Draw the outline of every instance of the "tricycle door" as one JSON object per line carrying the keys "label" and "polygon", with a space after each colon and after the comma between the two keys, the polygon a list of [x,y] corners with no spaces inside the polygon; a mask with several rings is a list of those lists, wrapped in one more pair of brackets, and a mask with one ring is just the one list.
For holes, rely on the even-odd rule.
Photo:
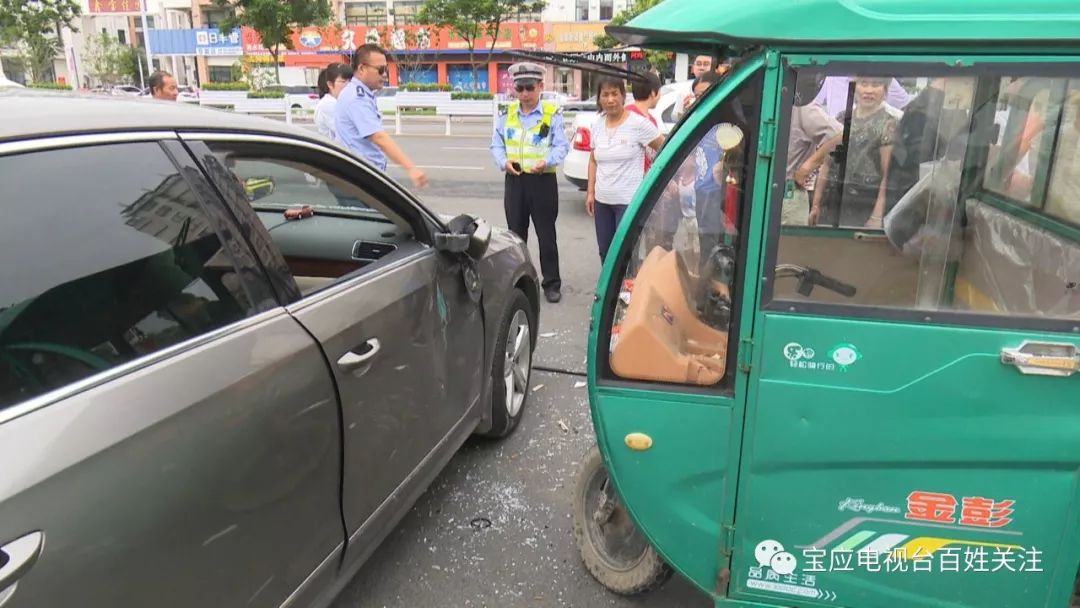
{"label": "tricycle door", "polygon": [[[905,607],[1067,606],[1078,569],[1077,471],[1080,466],[1080,290],[1080,193],[1076,165],[1080,83],[1053,57],[1041,63],[967,63],[955,58],[854,64],[792,56],[784,81],[766,248],[765,287],[754,327],[754,350],[739,482],[731,592],[738,599],[785,605],[833,604],[866,608]],[[807,190],[797,167],[814,149],[800,148],[796,123],[810,124],[832,104],[839,103],[840,144]],[[828,77],[815,104],[815,91],[795,97],[797,83],[814,82],[814,76]]]}
{"label": "tricycle door", "polygon": [[668,563],[707,593],[715,594],[728,564],[721,545],[734,515],[734,497],[746,376],[738,373],[739,336],[750,336],[752,315],[743,314],[754,295],[744,286],[757,272],[758,246],[748,235],[754,230],[749,211],[756,178],[768,178],[767,170],[756,164],[760,113],[766,71],[763,57],[749,58],[733,75],[705,96],[664,147],[621,224],[602,274],[599,301],[593,311],[589,368],[593,421],[608,470],[621,498],[637,524]]}

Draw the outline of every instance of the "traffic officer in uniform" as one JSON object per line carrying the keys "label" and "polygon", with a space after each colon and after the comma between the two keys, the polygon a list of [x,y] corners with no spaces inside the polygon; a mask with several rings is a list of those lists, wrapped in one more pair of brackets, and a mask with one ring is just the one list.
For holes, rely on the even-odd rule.
{"label": "traffic officer in uniform", "polygon": [[556,169],[564,160],[569,150],[561,109],[554,102],[540,101],[545,69],[536,63],[525,62],[512,65],[509,70],[518,97],[499,118],[490,147],[497,166],[505,173],[504,207],[508,227],[526,242],[531,218],[538,240],[544,295],[548,302],[555,303],[561,299],[561,284],[556,233],[556,221],[558,214],[558,187]]}
{"label": "traffic officer in uniform", "polygon": [[377,45],[365,44],[356,50],[352,58],[353,78],[340,94],[335,109],[335,134],[340,142],[385,172],[388,158],[406,170],[410,179],[415,187],[422,188],[427,184],[427,177],[400,148],[384,129],[381,114],[376,101],[375,92],[382,88],[388,68],[386,52]]}

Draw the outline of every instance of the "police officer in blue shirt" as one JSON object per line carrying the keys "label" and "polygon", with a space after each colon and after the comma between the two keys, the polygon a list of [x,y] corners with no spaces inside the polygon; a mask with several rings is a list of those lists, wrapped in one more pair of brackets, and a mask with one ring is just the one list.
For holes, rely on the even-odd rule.
{"label": "police officer in blue shirt", "polygon": [[558,187],[556,170],[569,151],[561,109],[554,103],[540,100],[545,70],[539,64],[525,62],[512,65],[508,70],[518,96],[498,121],[490,147],[497,166],[505,172],[504,206],[508,228],[526,241],[531,218],[538,239],[544,294],[548,302],[557,303],[561,298],[561,287],[556,230],[558,211]]}
{"label": "police officer in blue shirt", "polygon": [[386,52],[375,44],[365,44],[357,49],[352,57],[353,78],[339,96],[335,112],[335,128],[337,140],[385,172],[388,158],[405,169],[415,187],[421,188],[427,185],[427,177],[400,148],[384,129],[374,92],[382,88],[388,68]]}

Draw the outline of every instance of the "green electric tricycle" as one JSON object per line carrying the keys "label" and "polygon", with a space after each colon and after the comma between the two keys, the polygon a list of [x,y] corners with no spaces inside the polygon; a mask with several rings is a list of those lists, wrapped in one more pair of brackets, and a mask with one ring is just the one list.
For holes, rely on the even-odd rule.
{"label": "green electric tricycle", "polygon": [[588,371],[590,402],[599,446],[579,476],[575,496],[575,532],[588,569],[611,590],[628,594],[652,589],[674,569],[724,607],[789,606],[1033,608],[1069,606],[1080,566],[1080,133],[1080,4],[1071,0],[668,0],[609,33],[630,45],[733,58],[734,68],[697,100],[669,138],[622,222],[603,270],[592,317]]}

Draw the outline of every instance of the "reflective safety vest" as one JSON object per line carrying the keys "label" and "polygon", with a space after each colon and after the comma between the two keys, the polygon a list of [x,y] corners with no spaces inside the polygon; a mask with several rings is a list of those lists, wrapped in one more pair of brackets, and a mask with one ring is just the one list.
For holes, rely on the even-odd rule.
{"label": "reflective safety vest", "polygon": [[[531,172],[540,161],[546,160],[551,147],[552,134],[551,129],[553,116],[559,111],[559,107],[554,103],[541,101],[542,120],[528,130],[523,128],[520,113],[520,102],[514,101],[509,107],[504,129],[504,140],[508,160],[512,162],[518,162],[524,172]],[[555,173],[557,168],[549,166],[545,168],[544,173]]]}

